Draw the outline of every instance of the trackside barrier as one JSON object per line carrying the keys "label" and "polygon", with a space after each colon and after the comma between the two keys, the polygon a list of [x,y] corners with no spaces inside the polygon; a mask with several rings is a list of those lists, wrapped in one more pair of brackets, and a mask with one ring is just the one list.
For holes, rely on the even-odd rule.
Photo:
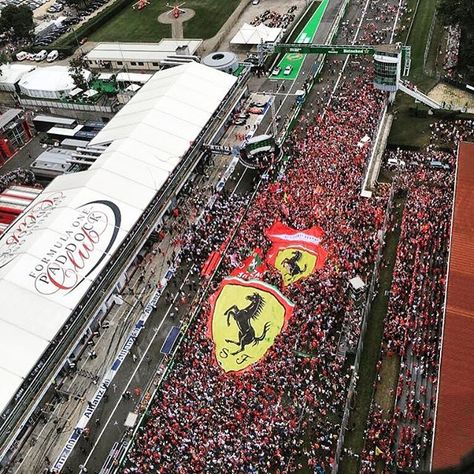
{"label": "trackside barrier", "polygon": [[[161,282],[161,286],[155,291],[144,308],[139,318],[133,327],[117,356],[109,369],[105,374],[100,382],[99,387],[91,400],[90,404],[86,409],[72,432],[68,440],[53,465],[53,470],[59,472],[64,466],[71,453],[85,428],[91,419],[97,407],[104,397],[110,385],[140,334],[159,299],[175,272],[175,267],[171,266],[166,273]],[[138,296],[137,302],[139,301],[143,291]],[[132,309],[137,305],[135,301]]]}
{"label": "trackside barrier", "polygon": [[367,186],[371,187],[370,186],[369,179],[373,165],[374,160],[377,158],[379,149],[378,145],[384,134],[386,120],[385,120],[388,108],[387,102],[379,115],[377,129],[375,140],[371,141],[370,158],[366,164],[364,172],[365,176],[361,189],[361,193],[367,190]]}
{"label": "trackside barrier", "polygon": [[339,467],[339,463],[345,435],[347,428],[351,410],[350,406],[352,398],[355,393],[357,383],[360,360],[364,345],[363,343],[367,328],[368,316],[371,309],[372,302],[375,294],[377,282],[379,274],[379,268],[380,262],[383,256],[385,238],[388,228],[389,221],[393,206],[395,191],[395,187],[393,186],[388,200],[382,228],[379,237],[379,247],[374,264],[372,274],[370,285],[367,293],[366,302],[362,314],[361,328],[358,346],[354,362],[354,366],[350,382],[347,396],[336,449],[332,474],[337,474]]}

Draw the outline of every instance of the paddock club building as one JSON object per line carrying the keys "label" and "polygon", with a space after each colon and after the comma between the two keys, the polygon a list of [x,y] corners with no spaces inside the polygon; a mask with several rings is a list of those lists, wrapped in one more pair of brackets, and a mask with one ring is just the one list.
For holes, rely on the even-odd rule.
{"label": "paddock club building", "polygon": [[77,357],[85,347],[79,341],[94,331],[114,299],[113,294],[125,284],[125,273],[153,231],[160,226],[163,217],[173,206],[180,189],[193,175],[194,170],[203,155],[202,144],[215,142],[223,133],[223,125],[248,92],[245,83],[246,76],[239,78],[193,62],[156,73],[90,143],[97,151],[88,170],[56,177],[15,221],[0,238],[0,294],[3,300],[0,321],[0,470],[11,461],[37,422],[42,408],[53,396],[52,380],[60,381],[71,362],[70,358]]}

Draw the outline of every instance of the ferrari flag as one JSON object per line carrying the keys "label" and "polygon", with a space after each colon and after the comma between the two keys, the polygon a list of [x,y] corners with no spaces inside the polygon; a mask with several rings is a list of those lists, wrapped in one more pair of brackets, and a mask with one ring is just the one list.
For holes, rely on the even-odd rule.
{"label": "ferrari flag", "polygon": [[314,227],[300,231],[293,229],[286,225],[280,222],[275,222],[270,228],[266,230],[266,235],[273,244],[267,255],[267,262],[279,270],[282,276],[283,284],[287,286],[307,277],[316,270],[322,268],[327,257],[327,253],[320,244],[324,233],[322,229],[318,227]]}
{"label": "ferrari flag", "polygon": [[275,287],[257,280],[246,281],[235,277],[228,277],[223,280],[219,288],[210,298],[210,314],[208,323],[209,335],[213,341],[216,360],[225,372],[239,372],[248,368],[262,359],[273,344],[275,339],[285,328],[288,320],[292,314],[294,305],[281,294]]}

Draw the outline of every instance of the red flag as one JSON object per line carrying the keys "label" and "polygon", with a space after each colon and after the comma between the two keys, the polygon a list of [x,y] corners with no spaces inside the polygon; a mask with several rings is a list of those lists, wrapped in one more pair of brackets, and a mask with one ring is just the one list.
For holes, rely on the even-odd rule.
{"label": "red flag", "polygon": [[212,251],[206,261],[204,263],[201,269],[201,276],[207,277],[211,275],[216,268],[219,262],[222,255],[220,251]]}
{"label": "red flag", "polygon": [[267,255],[267,262],[279,270],[282,275],[284,285],[288,285],[294,283],[302,278],[306,278],[316,270],[322,268],[327,257],[327,252],[320,244],[324,233],[322,229],[316,226],[302,231],[296,230],[282,223],[277,221],[265,232],[267,236],[273,244]]}

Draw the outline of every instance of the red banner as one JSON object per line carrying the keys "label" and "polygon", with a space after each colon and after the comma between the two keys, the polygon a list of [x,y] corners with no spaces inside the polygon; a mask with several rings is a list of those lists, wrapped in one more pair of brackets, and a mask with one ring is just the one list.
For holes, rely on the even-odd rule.
{"label": "red banner", "polygon": [[208,277],[213,273],[217,266],[219,262],[222,255],[220,251],[212,251],[206,261],[204,263],[201,269],[201,276],[206,277]]}
{"label": "red banner", "polygon": [[323,267],[327,257],[327,251],[320,245],[324,233],[322,229],[316,226],[302,231],[294,229],[280,222],[275,222],[270,228],[266,230],[265,234],[273,244],[267,255],[267,262],[279,270],[282,275],[284,285],[287,286],[301,279],[306,278],[315,271]]}

